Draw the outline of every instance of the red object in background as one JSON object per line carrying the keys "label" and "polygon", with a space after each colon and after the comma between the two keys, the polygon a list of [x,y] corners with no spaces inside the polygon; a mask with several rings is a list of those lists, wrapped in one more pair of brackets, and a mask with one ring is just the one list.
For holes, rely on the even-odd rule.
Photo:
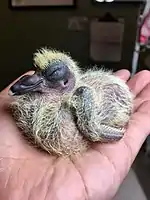
{"label": "red object in background", "polygon": [[140,38],[140,43],[145,44],[147,40],[147,37],[141,35]]}
{"label": "red object in background", "polygon": [[150,36],[150,10],[145,17],[142,24],[140,32],[140,43],[145,44],[147,44],[148,39]]}

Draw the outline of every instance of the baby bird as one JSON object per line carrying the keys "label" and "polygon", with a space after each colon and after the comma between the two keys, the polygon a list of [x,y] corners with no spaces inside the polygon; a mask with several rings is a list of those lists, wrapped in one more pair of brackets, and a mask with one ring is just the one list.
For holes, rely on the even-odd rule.
{"label": "baby bird", "polygon": [[124,81],[117,77],[110,71],[106,71],[102,69],[94,71],[90,70],[84,73],[81,72],[76,62],[67,54],[59,51],[43,48],[34,54],[34,64],[37,69],[33,75],[25,75],[10,88],[9,94],[14,95],[14,100],[10,106],[13,116],[18,126],[29,140],[34,144],[50,153],[57,155],[66,155],[71,156],[78,153],[81,153],[87,150],[93,142],[111,142],[120,140],[123,136],[126,130],[133,107],[133,95]]}

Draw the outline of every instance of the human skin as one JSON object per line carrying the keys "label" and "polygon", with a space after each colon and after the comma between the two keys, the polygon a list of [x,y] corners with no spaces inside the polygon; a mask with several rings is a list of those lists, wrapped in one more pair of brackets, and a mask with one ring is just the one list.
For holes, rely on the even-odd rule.
{"label": "human skin", "polygon": [[[26,140],[24,140],[13,119],[7,110],[8,104],[12,101],[12,97],[8,96],[9,86],[0,93],[0,200],[7,200],[70,200],[108,200],[113,198],[122,182],[126,176],[141,146],[150,132],[150,127],[149,123],[150,119],[150,72],[145,70],[138,73],[128,81],[130,75],[128,71],[124,70],[119,70],[115,75],[125,80],[130,88],[136,96],[134,104],[135,105],[134,112],[129,123],[127,130],[123,138],[119,142],[108,144],[95,144],[85,153],[80,157],[72,159],[58,158],[39,151],[28,144]],[[30,74],[34,72],[27,72]]]}

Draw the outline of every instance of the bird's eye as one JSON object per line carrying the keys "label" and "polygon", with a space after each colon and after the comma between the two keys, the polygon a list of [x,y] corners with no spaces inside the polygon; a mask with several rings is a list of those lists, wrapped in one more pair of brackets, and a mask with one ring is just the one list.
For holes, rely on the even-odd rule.
{"label": "bird's eye", "polygon": [[51,73],[51,76],[58,76],[59,74],[59,69],[55,70],[55,71]]}
{"label": "bird's eye", "polygon": [[57,65],[56,66],[52,66],[45,71],[45,75],[48,81],[58,81],[64,79],[65,75],[66,77],[68,73],[68,68],[67,70],[66,66],[62,65],[63,66]]}

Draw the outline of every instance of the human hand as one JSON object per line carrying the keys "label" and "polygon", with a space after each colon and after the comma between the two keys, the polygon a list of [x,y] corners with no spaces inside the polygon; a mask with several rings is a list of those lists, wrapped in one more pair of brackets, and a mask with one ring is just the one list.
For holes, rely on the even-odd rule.
{"label": "human hand", "polygon": [[[8,90],[10,86],[2,91],[0,94],[0,170],[0,200],[6,200],[10,199],[19,200],[23,199],[38,200],[86,200],[103,200],[112,199],[116,193],[121,183],[127,174],[142,144],[150,132],[150,127],[149,123],[150,119],[150,71],[142,71],[129,80],[127,83],[136,96],[134,113],[131,118],[128,128],[122,140],[113,144],[100,144],[93,145],[89,151],[77,159],[72,160],[61,158],[57,158],[38,151],[32,147],[21,137],[21,133],[17,128],[14,121],[6,108],[12,99],[8,95]],[[129,79],[129,72],[125,70],[121,70],[115,74],[126,81]]]}

